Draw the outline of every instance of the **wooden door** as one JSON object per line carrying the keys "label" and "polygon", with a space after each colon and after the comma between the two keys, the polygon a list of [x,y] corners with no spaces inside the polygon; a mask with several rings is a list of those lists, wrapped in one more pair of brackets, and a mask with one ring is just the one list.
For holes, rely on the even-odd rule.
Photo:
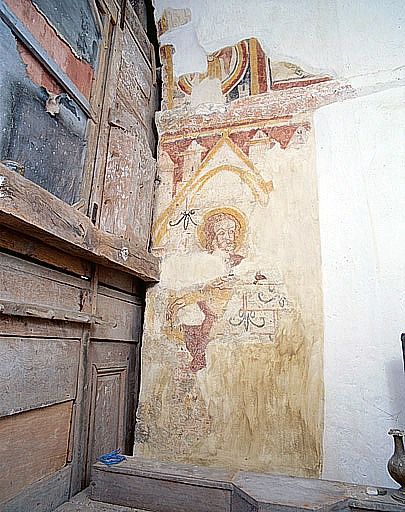
{"label": "wooden door", "polygon": [[116,67],[116,85],[114,99],[109,110],[108,121],[108,134],[106,164],[101,202],[100,225],[102,230],[119,236],[143,250],[147,250],[149,241],[156,170],[155,151],[154,116],[157,106],[157,95],[154,50],[132,8],[128,5],[123,29],[120,41],[121,48],[120,57]]}
{"label": "wooden door", "polygon": [[90,477],[92,465],[100,455],[110,452],[118,448],[125,454],[132,454],[134,437],[135,417],[139,387],[140,345],[142,326],[142,297],[104,286],[99,286],[97,297],[97,316],[102,317],[102,323],[95,326],[90,343],[89,352],[89,428],[86,476],[86,481]]}

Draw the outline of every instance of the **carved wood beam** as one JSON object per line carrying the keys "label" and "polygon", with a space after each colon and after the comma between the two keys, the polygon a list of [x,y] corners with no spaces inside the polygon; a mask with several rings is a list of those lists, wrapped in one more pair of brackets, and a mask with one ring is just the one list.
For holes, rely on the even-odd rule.
{"label": "carved wood beam", "polygon": [[66,252],[106,266],[113,267],[131,274],[147,282],[156,282],[159,278],[159,261],[155,256],[121,238],[101,231],[92,224],[89,218],[54,196],[45,190],[4,166],[0,163],[0,223],[31,236]]}

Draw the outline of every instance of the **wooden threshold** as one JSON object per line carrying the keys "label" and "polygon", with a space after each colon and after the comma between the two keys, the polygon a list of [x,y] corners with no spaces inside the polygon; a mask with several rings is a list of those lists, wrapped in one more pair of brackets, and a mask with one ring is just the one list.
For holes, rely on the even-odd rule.
{"label": "wooden threshold", "polygon": [[117,236],[102,231],[94,226],[88,217],[40,187],[0,163],[0,223],[13,229],[29,235],[63,251],[109,267],[112,267],[133,275],[147,282],[157,282],[159,278],[159,261],[154,255]]}

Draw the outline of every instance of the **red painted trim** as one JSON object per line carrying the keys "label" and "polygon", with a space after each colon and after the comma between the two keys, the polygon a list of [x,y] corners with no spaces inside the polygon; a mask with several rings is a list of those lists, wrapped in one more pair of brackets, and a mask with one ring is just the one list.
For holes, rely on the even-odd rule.
{"label": "red painted trim", "polygon": [[331,77],[316,77],[318,78],[313,78],[297,80],[293,81],[273,82],[272,87],[273,90],[283,90],[292,88],[297,87],[303,87],[331,80]]}
{"label": "red painted trim", "polygon": [[61,68],[84,95],[89,99],[94,75],[93,69],[90,64],[77,58],[73,53],[69,45],[60,38],[54,28],[49,24],[47,20],[34,6],[30,0],[5,0],[9,7],[31,33],[33,37],[37,40],[48,54]]}

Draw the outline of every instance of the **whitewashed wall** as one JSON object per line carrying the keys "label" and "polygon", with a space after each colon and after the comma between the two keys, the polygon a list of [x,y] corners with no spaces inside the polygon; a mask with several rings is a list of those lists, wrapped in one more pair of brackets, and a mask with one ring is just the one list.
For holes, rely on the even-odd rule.
{"label": "whitewashed wall", "polygon": [[405,427],[405,383],[400,344],[400,334],[405,328],[405,87],[322,108],[315,116],[319,186],[325,329],[324,361],[325,397],[324,478],[329,478],[376,484],[393,485],[384,467],[392,451],[391,440],[386,434],[390,427]]}
{"label": "whitewashed wall", "polygon": [[173,42],[176,47],[173,63],[178,74],[202,71],[206,63],[204,51],[210,52],[253,36],[259,38],[264,49],[274,60],[290,60],[309,70],[331,72],[342,78],[391,69],[404,65],[405,31],[405,4],[402,0],[226,0],[220,3],[216,0],[155,0],[156,16],[159,17],[165,8],[190,8],[193,22],[180,28],[166,38],[166,42]]}
{"label": "whitewashed wall", "polygon": [[166,41],[175,45],[174,63],[177,74],[202,71],[206,61],[205,54],[252,36],[258,37],[271,58],[288,60],[314,71],[327,71],[342,79],[361,75],[360,83],[372,84],[377,80],[385,91],[324,108],[315,114],[319,185],[323,284],[325,321],[325,399],[324,478],[380,485],[393,485],[384,467],[392,449],[387,430],[395,426],[405,427],[405,385],[399,337],[405,326],[405,88],[390,89],[400,66],[405,66],[405,3],[401,0],[329,0],[228,0],[220,4],[215,0],[155,0],[157,17],[167,8],[190,8],[193,22],[164,36]]}

